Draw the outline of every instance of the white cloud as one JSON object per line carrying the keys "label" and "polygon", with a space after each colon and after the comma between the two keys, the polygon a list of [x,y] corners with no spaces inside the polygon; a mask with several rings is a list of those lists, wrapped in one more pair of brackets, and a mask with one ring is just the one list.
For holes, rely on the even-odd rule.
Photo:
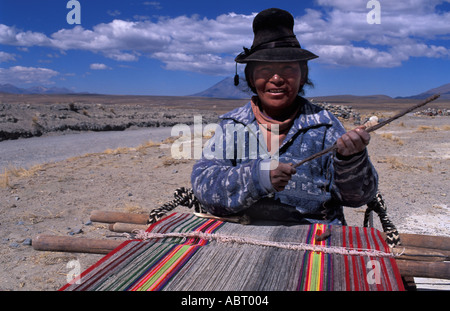
{"label": "white cloud", "polygon": [[27,31],[25,32],[17,30],[15,27],[11,27],[1,24],[0,25],[0,43],[9,45],[25,47],[34,46],[46,46],[50,44],[49,38],[44,34],[35,32]]}
{"label": "white cloud", "polygon": [[18,66],[7,68],[0,68],[0,83],[5,84],[7,83],[20,85],[23,84],[37,84],[42,85],[53,84],[51,79],[56,76],[60,74],[53,70],[45,68],[28,67]]}
{"label": "white cloud", "polygon": [[317,61],[323,63],[346,66],[385,67],[393,67],[398,66],[412,57],[431,57],[448,58],[450,54],[447,41],[449,33],[448,20],[450,20],[450,13],[437,13],[434,6],[445,1],[433,0],[381,1],[381,24],[375,25],[368,24],[366,20],[367,14],[370,10],[366,8],[367,1],[359,0],[354,1],[338,0],[317,0],[318,4],[325,6],[326,10],[324,12],[317,10],[306,10],[306,14],[296,18],[296,32],[302,44],[320,56]]}
{"label": "white cloud", "polygon": [[[61,51],[74,50],[85,50],[101,54],[108,58],[122,62],[136,61],[143,57],[149,57],[160,60],[168,70],[184,70],[212,74],[228,75],[234,71],[234,57],[241,52],[243,46],[250,47],[253,39],[253,33],[251,27],[255,14],[247,15],[231,13],[217,16],[214,20],[197,16],[162,17],[156,21],[145,19],[131,21],[116,19],[109,23],[98,24],[91,29],[86,29],[81,26],[60,30],[48,36],[41,33],[20,30],[4,25],[0,25],[0,44],[5,44],[23,47],[44,46],[55,48]],[[381,25],[371,25],[367,23],[367,0],[316,0],[317,4],[322,6],[321,10],[306,9],[305,14],[295,17],[295,31],[303,47],[309,49],[321,57],[316,61],[327,64],[346,66],[381,67],[391,67],[398,66],[412,57],[430,57],[449,58],[448,44],[450,12],[443,13],[436,10],[436,6],[445,0],[427,0],[381,1]],[[160,2],[148,1],[143,4],[157,8]]]}
{"label": "white cloud", "polygon": [[[433,12],[436,5],[444,2],[448,2],[448,0],[414,0],[390,1],[378,0],[381,6],[382,10],[389,12],[397,12],[403,14],[407,12],[415,12],[416,14],[427,13]],[[368,12],[367,5],[370,0],[316,0],[317,4],[323,6],[328,7],[342,11],[355,12]]]}
{"label": "white cloud", "polygon": [[[241,51],[242,46],[251,44],[252,36],[251,24],[253,19],[253,15],[249,16],[234,14],[220,15],[215,19],[201,19],[195,16],[191,17],[182,16],[174,18],[162,18],[156,22],[146,21],[133,21],[115,20],[109,23],[96,25],[91,30],[78,26],[71,29],[63,29],[51,35],[51,46],[63,50],[80,49],[100,53],[109,58],[119,61],[136,61],[143,55],[163,61],[167,69],[174,70],[188,70],[206,73],[213,73],[215,68],[215,74],[224,74],[224,69],[228,71],[225,75],[233,71],[233,58]],[[208,62],[204,64],[193,62],[192,58]]]}
{"label": "white cloud", "polygon": [[100,63],[94,63],[90,65],[90,69],[95,70],[106,70],[111,69],[111,68],[104,64]]}
{"label": "white cloud", "polygon": [[14,54],[7,53],[2,51],[0,51],[0,63],[5,62],[11,61],[15,61],[16,59]]}

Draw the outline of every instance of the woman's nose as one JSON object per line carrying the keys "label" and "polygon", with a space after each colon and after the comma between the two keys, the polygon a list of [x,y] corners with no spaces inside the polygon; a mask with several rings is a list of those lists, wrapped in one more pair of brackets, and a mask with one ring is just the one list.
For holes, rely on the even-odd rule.
{"label": "woman's nose", "polygon": [[271,81],[275,83],[278,83],[282,81],[282,77],[276,73],[273,75],[272,76],[270,80]]}

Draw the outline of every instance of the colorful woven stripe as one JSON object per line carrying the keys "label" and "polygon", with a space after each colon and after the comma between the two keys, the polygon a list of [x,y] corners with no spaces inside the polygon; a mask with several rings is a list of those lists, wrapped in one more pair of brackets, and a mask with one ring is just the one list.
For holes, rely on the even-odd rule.
{"label": "colorful woven stripe", "polygon": [[[367,291],[371,290],[388,291],[403,289],[402,281],[397,269],[394,258],[370,256],[355,256],[306,251],[303,258],[302,271],[299,280],[298,290],[312,291],[333,290]],[[381,251],[389,253],[389,249],[378,231],[372,228],[346,227],[334,227],[320,224],[316,224],[311,226],[306,238],[307,243],[324,246],[339,245],[347,249],[368,250],[366,249]],[[317,241],[317,236],[321,235],[327,229],[333,232],[332,237],[324,241]]]}
{"label": "colorful woven stripe", "polygon": [[[228,237],[243,237],[249,240],[261,240],[273,242],[272,244],[288,243],[314,245],[326,248],[327,251],[312,251],[259,245],[221,241],[212,239],[208,241],[197,237],[159,237],[144,241],[138,240],[127,241],[84,272],[81,277],[64,286],[61,290],[117,290],[140,291],[209,290],[257,291],[268,290],[306,290],[311,291],[334,290],[403,290],[402,281],[393,257],[379,257],[372,250],[389,253],[389,249],[378,231],[372,228],[329,226],[321,224],[310,225],[276,226],[243,225],[199,218],[191,214],[174,213],[151,226],[147,231],[154,233],[179,233],[200,232]],[[345,249],[370,251],[360,255],[350,255],[341,251]],[[327,230],[331,231],[331,237],[319,242],[317,237]],[[328,251],[336,249],[336,253]]]}
{"label": "colorful woven stripe", "polygon": [[[303,259],[302,272],[300,279],[298,290],[315,291],[330,290],[331,284],[330,279],[332,275],[331,270],[331,254],[327,254],[320,252],[306,251]],[[308,233],[306,243],[324,246],[329,246],[329,239],[322,241],[317,241],[316,238],[325,232],[326,226],[322,224],[317,224],[310,226]]]}
{"label": "colorful woven stripe", "polygon": [[[144,290],[149,291],[160,290],[179,270],[200,247],[208,243],[204,240],[190,238],[182,244],[176,245],[166,252],[153,266],[149,268],[143,276],[137,281],[135,285],[129,288],[130,291]],[[212,233],[223,224],[219,221],[209,220],[200,224],[196,227],[192,227],[192,231],[196,231],[208,233]],[[182,228],[188,231],[182,231],[184,232],[189,232],[189,227]],[[151,231],[151,228],[147,231]]]}
{"label": "colorful woven stripe", "polygon": [[[83,273],[79,278],[64,286],[61,290],[126,290],[130,291],[147,290],[160,290],[178,271],[200,247],[207,244],[206,240],[196,239],[188,239],[184,242],[179,239],[167,239],[163,241],[156,239],[152,241],[139,241],[135,240],[125,242],[116,249]],[[168,232],[187,232],[198,231],[208,233],[214,233],[224,222],[212,220],[204,220],[188,214],[173,214],[148,228],[148,231],[163,233]]]}

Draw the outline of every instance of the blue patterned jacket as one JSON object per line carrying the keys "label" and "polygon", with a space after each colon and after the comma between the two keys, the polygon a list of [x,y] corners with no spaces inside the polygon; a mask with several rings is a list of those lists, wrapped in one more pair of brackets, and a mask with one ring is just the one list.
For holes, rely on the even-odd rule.
{"label": "blue patterned jacket", "polygon": [[[214,215],[225,216],[247,211],[263,212],[257,205],[264,201],[266,206],[279,206],[295,212],[297,218],[302,218],[307,222],[343,223],[342,206],[358,207],[364,205],[375,196],[379,177],[370,161],[366,150],[348,159],[339,159],[333,152],[297,167],[297,171],[283,191],[277,192],[271,187],[268,171],[261,168],[269,157],[264,139],[259,139],[259,128],[250,103],[221,116],[221,121],[214,137],[205,145],[202,158],[194,165],[191,177],[193,191],[206,210]],[[279,149],[279,162],[296,163],[334,144],[336,140],[346,132],[341,123],[329,112],[299,96],[298,100],[302,107],[301,111]],[[234,129],[235,133],[231,135],[230,129]]]}

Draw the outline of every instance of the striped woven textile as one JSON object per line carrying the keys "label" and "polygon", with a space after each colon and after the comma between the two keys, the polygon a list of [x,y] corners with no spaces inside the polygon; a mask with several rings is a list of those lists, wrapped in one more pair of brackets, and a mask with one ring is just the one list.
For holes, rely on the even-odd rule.
{"label": "striped woven textile", "polygon": [[[372,228],[331,226],[322,224],[285,226],[281,225],[243,225],[196,217],[194,214],[173,213],[149,227],[147,231],[150,239],[126,241],[117,248],[60,289],[66,291],[163,291],[292,291],[299,290],[314,291],[323,290],[380,291],[404,290],[402,281],[393,257],[389,254],[389,249],[378,231]],[[319,241],[318,237],[328,229],[331,234],[326,240]]]}

